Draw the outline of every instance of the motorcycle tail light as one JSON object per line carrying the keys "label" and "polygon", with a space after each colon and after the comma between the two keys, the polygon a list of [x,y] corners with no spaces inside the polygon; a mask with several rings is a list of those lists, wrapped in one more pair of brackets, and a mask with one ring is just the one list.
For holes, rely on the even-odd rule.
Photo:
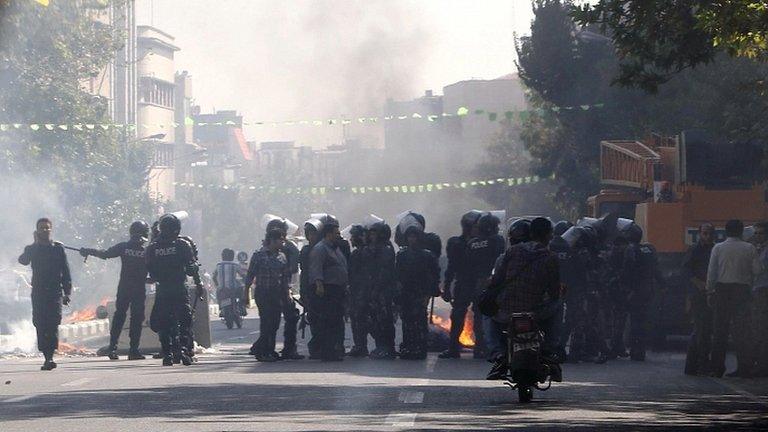
{"label": "motorcycle tail light", "polygon": [[514,321],[514,328],[516,333],[524,333],[532,331],[532,324],[530,320],[526,319],[518,319]]}

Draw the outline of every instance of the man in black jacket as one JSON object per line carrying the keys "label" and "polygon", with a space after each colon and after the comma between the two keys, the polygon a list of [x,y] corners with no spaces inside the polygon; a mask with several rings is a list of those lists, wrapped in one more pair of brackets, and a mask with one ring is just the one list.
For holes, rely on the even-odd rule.
{"label": "man in black jacket", "polygon": [[197,285],[197,295],[202,296],[205,292],[199,281],[199,270],[192,245],[186,240],[179,237],[181,223],[174,215],[169,214],[162,217],[159,222],[159,235],[146,249],[146,262],[150,277],[157,282],[155,303],[150,318],[150,326],[158,335],[161,343],[164,366],[172,366],[176,359],[188,366],[192,363],[190,350],[192,335],[192,310],[188,293],[185,283],[188,276],[193,276]]}
{"label": "man in black jacket", "polygon": [[112,318],[110,333],[110,350],[108,355],[111,360],[118,360],[117,347],[121,332],[126,319],[126,315],[129,308],[131,313],[129,333],[130,341],[129,360],[140,360],[146,358],[139,352],[139,346],[145,312],[147,273],[145,254],[145,244],[149,235],[149,227],[147,223],[142,221],[135,221],[129,228],[130,239],[113,246],[106,250],[83,248],[80,252],[83,257],[94,256],[103,259],[120,257],[122,266],[118,286],[115,307],[115,312]]}
{"label": "man in black jacket", "polygon": [[31,265],[33,271],[31,300],[32,304],[33,321],[37,334],[38,349],[43,353],[45,360],[41,370],[53,370],[57,365],[53,360],[54,351],[58,348],[58,327],[61,323],[62,313],[62,305],[69,305],[72,288],[71,277],[65,252],[62,244],[52,241],[52,222],[45,217],[37,221],[33,244],[26,246],[18,261],[22,265]]}
{"label": "man in black jacket", "polygon": [[697,242],[689,248],[684,260],[683,267],[689,282],[688,301],[693,322],[693,330],[689,344],[684,372],[689,375],[706,374],[710,359],[712,336],[712,311],[707,302],[706,284],[708,267],[711,253],[714,243],[714,225],[706,223],[699,226],[699,236]]}

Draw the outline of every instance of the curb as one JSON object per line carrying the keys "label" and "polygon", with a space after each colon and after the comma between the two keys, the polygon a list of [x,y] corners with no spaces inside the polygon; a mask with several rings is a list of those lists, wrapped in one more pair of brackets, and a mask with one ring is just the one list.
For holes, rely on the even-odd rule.
{"label": "curb", "polygon": [[64,342],[71,340],[109,335],[110,328],[109,319],[100,319],[94,320],[61,325],[59,327],[59,338]]}

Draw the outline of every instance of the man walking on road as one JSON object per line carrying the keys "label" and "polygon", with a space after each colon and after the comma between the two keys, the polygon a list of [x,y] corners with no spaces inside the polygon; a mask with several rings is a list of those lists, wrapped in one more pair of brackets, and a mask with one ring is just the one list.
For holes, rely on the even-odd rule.
{"label": "man walking on road", "polygon": [[52,370],[58,366],[53,360],[54,351],[58,348],[58,330],[62,317],[62,305],[69,305],[72,288],[71,278],[67,260],[62,244],[52,240],[52,222],[45,217],[37,221],[33,244],[26,246],[23,253],[18,260],[21,265],[32,265],[32,291],[31,295],[32,305],[33,324],[36,328],[38,348],[44,355],[45,360],[41,370]]}
{"label": "man walking on road", "polygon": [[756,275],[760,273],[760,265],[756,247],[742,239],[744,227],[740,220],[729,220],[726,224],[726,240],[713,247],[708,268],[707,289],[709,303],[713,309],[713,342],[711,358],[711,376],[721,377],[725,371],[725,359],[729,333],[732,324],[736,348],[738,365],[736,370],[728,374],[729,377],[750,377],[752,366],[749,358],[750,328],[749,324],[751,288]]}

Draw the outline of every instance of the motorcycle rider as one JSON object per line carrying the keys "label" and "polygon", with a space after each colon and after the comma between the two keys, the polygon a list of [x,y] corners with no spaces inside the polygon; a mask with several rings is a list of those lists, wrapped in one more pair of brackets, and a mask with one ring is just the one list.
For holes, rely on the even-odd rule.
{"label": "motorcycle rider", "polygon": [[370,226],[368,232],[368,243],[366,247],[365,262],[366,273],[370,286],[370,295],[368,307],[370,326],[370,331],[375,341],[376,347],[370,354],[371,359],[394,359],[397,354],[395,348],[395,331],[393,315],[394,299],[397,293],[397,281],[394,249],[390,241],[391,235],[391,229],[385,222],[377,222]]}
{"label": "motorcycle rider", "polygon": [[[496,321],[492,317],[484,316],[483,322],[489,362],[493,363],[491,371],[488,375],[487,379],[492,380],[503,378],[506,371],[506,337],[504,333],[506,325]],[[526,219],[519,219],[510,224],[507,234],[508,236],[509,247],[530,241],[530,220]],[[505,259],[507,252],[505,251],[504,255],[498,257],[494,267],[492,279],[503,270],[505,263]]]}
{"label": "motorcycle rider", "polygon": [[397,302],[401,310],[403,340],[401,345],[400,354],[400,359],[417,360],[425,359],[427,355],[427,342],[428,328],[427,307],[430,297],[439,296],[440,269],[437,259],[433,253],[423,247],[423,230],[420,225],[414,224],[402,230],[408,246],[403,247],[396,255],[396,271],[401,288]]}
{"label": "motorcycle rider", "polygon": [[[463,324],[468,306],[464,300],[470,297],[474,290],[472,286],[472,270],[467,257],[467,246],[469,242],[476,234],[476,224],[482,213],[477,210],[473,210],[464,214],[460,220],[461,230],[461,235],[449,238],[445,248],[448,261],[445,273],[442,294],[443,300],[452,305],[451,318],[452,323],[449,349],[439,355],[438,358],[460,358],[460,352],[458,340]],[[461,326],[457,327],[459,332],[454,338],[453,321],[461,319]],[[456,297],[462,298],[462,302],[454,304]]]}
{"label": "motorcycle rider", "polygon": [[369,309],[371,290],[365,266],[367,250],[365,246],[366,236],[366,230],[362,225],[354,224],[350,230],[350,242],[353,249],[350,255],[348,263],[349,267],[349,279],[350,309],[349,313],[354,346],[346,355],[353,357],[361,357],[368,356],[368,335],[370,331]]}
{"label": "motorcycle rider", "polygon": [[[491,287],[500,284],[504,285],[497,299],[499,309],[493,320],[499,323],[509,324],[512,314],[522,312],[533,312],[540,327],[545,333],[550,332],[556,318],[551,312],[549,305],[554,304],[559,300],[560,288],[559,264],[556,257],[548,248],[553,232],[551,222],[545,218],[538,217],[531,221],[530,230],[531,241],[514,245],[507,250],[498,271],[492,276]],[[551,356],[553,347],[545,342],[542,351],[545,357]],[[496,363],[489,377],[495,372],[499,375]],[[552,381],[561,381],[561,376],[553,376]],[[501,371],[506,369],[505,364]]]}
{"label": "motorcycle rider", "polygon": [[[239,262],[235,262],[235,251],[226,247],[221,254],[222,261],[217,264],[212,277],[214,285],[216,288],[216,296],[219,301],[221,311],[219,316],[223,317],[224,312],[221,306],[222,301],[226,299],[232,302],[236,299],[240,299],[243,297],[244,281],[247,271],[243,271],[242,267]],[[243,310],[235,310],[235,313],[242,314]]]}
{"label": "motorcycle rider", "polygon": [[192,338],[192,311],[188,292],[185,283],[188,276],[192,276],[195,280],[197,290],[196,295],[200,297],[204,296],[204,288],[200,282],[194,248],[187,240],[180,238],[181,224],[180,220],[172,214],[167,214],[160,218],[158,225],[159,235],[146,249],[146,264],[151,279],[157,282],[155,303],[150,318],[150,327],[158,334],[162,348],[163,366],[172,366],[176,359],[187,366],[192,364],[191,354]]}
{"label": "motorcycle rider", "polygon": [[121,332],[126,319],[126,315],[129,308],[131,313],[129,331],[130,345],[128,360],[142,360],[146,358],[140,353],[139,348],[143,322],[145,317],[147,270],[145,254],[145,244],[149,235],[149,225],[143,221],[134,221],[129,228],[129,240],[115,245],[106,250],[100,250],[89,248],[82,248],[80,254],[84,257],[95,256],[103,260],[120,257],[121,261],[121,270],[118,284],[114,315],[111,323],[109,352],[108,357],[112,360],[118,360],[117,347]]}

